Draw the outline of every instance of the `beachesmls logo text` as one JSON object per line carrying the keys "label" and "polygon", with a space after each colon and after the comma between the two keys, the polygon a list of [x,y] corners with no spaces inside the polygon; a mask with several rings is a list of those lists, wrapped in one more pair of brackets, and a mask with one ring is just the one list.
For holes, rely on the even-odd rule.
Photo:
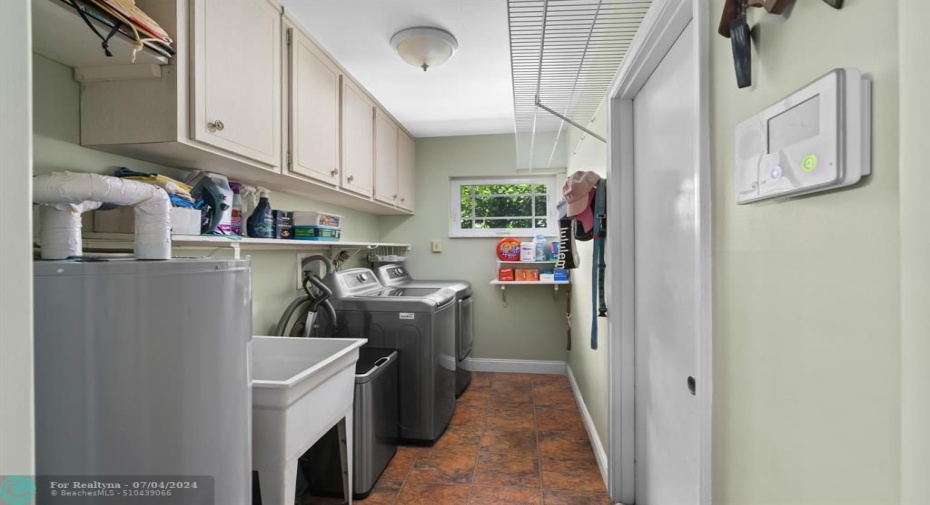
{"label": "beachesmls logo text", "polygon": [[10,476],[0,480],[0,502],[4,505],[28,505],[34,502],[37,488],[33,479],[26,476]]}

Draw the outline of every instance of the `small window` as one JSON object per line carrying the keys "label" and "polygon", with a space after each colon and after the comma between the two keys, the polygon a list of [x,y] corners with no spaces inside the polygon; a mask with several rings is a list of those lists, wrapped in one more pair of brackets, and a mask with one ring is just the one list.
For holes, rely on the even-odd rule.
{"label": "small window", "polygon": [[556,176],[547,175],[506,178],[478,179],[452,178],[450,237],[461,237],[531,236],[540,232],[550,237],[557,235],[555,206],[558,201],[556,194]]}

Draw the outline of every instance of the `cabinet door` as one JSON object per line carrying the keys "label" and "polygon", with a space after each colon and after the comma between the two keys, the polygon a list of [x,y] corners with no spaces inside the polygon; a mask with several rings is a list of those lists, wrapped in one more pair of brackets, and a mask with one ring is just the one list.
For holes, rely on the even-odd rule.
{"label": "cabinet door", "polygon": [[373,117],[374,105],[357,85],[343,75],[342,80],[342,161],[341,188],[369,197],[372,197],[373,149]]}
{"label": "cabinet door", "polygon": [[290,172],[337,185],[339,181],[339,114],[340,70],[301,30],[287,28],[291,32],[289,51],[289,89],[290,95],[289,134],[289,149],[291,156]]}
{"label": "cabinet door", "polygon": [[410,211],[414,211],[415,175],[415,147],[414,140],[403,131],[398,130],[398,185],[397,192],[398,196],[397,203],[399,207]]}
{"label": "cabinet door", "polygon": [[274,171],[279,171],[281,152],[281,61],[280,40],[281,18],[280,11],[267,0],[193,0],[192,36],[194,47],[191,128],[193,139],[262,163]]}
{"label": "cabinet door", "polygon": [[391,205],[396,204],[398,196],[398,126],[380,109],[376,109],[374,130],[375,140],[374,179],[374,199]]}

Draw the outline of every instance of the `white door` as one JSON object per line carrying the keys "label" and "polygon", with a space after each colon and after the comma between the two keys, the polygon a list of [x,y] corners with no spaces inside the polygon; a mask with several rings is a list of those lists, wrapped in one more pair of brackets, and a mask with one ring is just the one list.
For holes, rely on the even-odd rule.
{"label": "white door", "polygon": [[194,86],[193,139],[259,162],[276,171],[280,168],[281,100],[281,54],[280,43],[281,13],[269,0],[195,0],[194,5],[194,53],[193,68]]}
{"label": "white door", "polygon": [[290,172],[337,185],[339,181],[339,168],[340,72],[337,66],[298,29],[288,28],[291,34],[290,53],[290,149],[292,157]]}
{"label": "white door", "polygon": [[398,192],[398,126],[380,109],[376,109],[374,130],[375,142],[374,175],[374,199],[392,205],[397,204]]}
{"label": "white door", "polygon": [[398,186],[397,191],[398,195],[397,204],[400,208],[411,211],[414,211],[415,171],[415,140],[402,131],[398,130]]}
{"label": "white door", "polygon": [[698,174],[694,167],[697,154],[694,140],[697,121],[695,59],[692,53],[692,23],[687,26],[633,101],[633,134],[635,317],[635,504],[640,505],[684,505],[700,503],[700,399],[690,391],[689,376],[697,379],[700,300],[698,202]]}
{"label": "white door", "polygon": [[372,197],[373,161],[373,145],[374,105],[367,97],[361,88],[344,76],[342,76],[342,171],[341,184],[342,188],[368,197]]}

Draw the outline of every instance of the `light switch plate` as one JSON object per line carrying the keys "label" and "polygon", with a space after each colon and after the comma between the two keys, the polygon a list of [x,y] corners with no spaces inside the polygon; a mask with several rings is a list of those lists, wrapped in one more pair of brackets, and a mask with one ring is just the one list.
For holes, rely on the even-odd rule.
{"label": "light switch plate", "polygon": [[440,239],[433,239],[431,242],[431,251],[434,253],[438,253],[442,252],[442,243]]}

